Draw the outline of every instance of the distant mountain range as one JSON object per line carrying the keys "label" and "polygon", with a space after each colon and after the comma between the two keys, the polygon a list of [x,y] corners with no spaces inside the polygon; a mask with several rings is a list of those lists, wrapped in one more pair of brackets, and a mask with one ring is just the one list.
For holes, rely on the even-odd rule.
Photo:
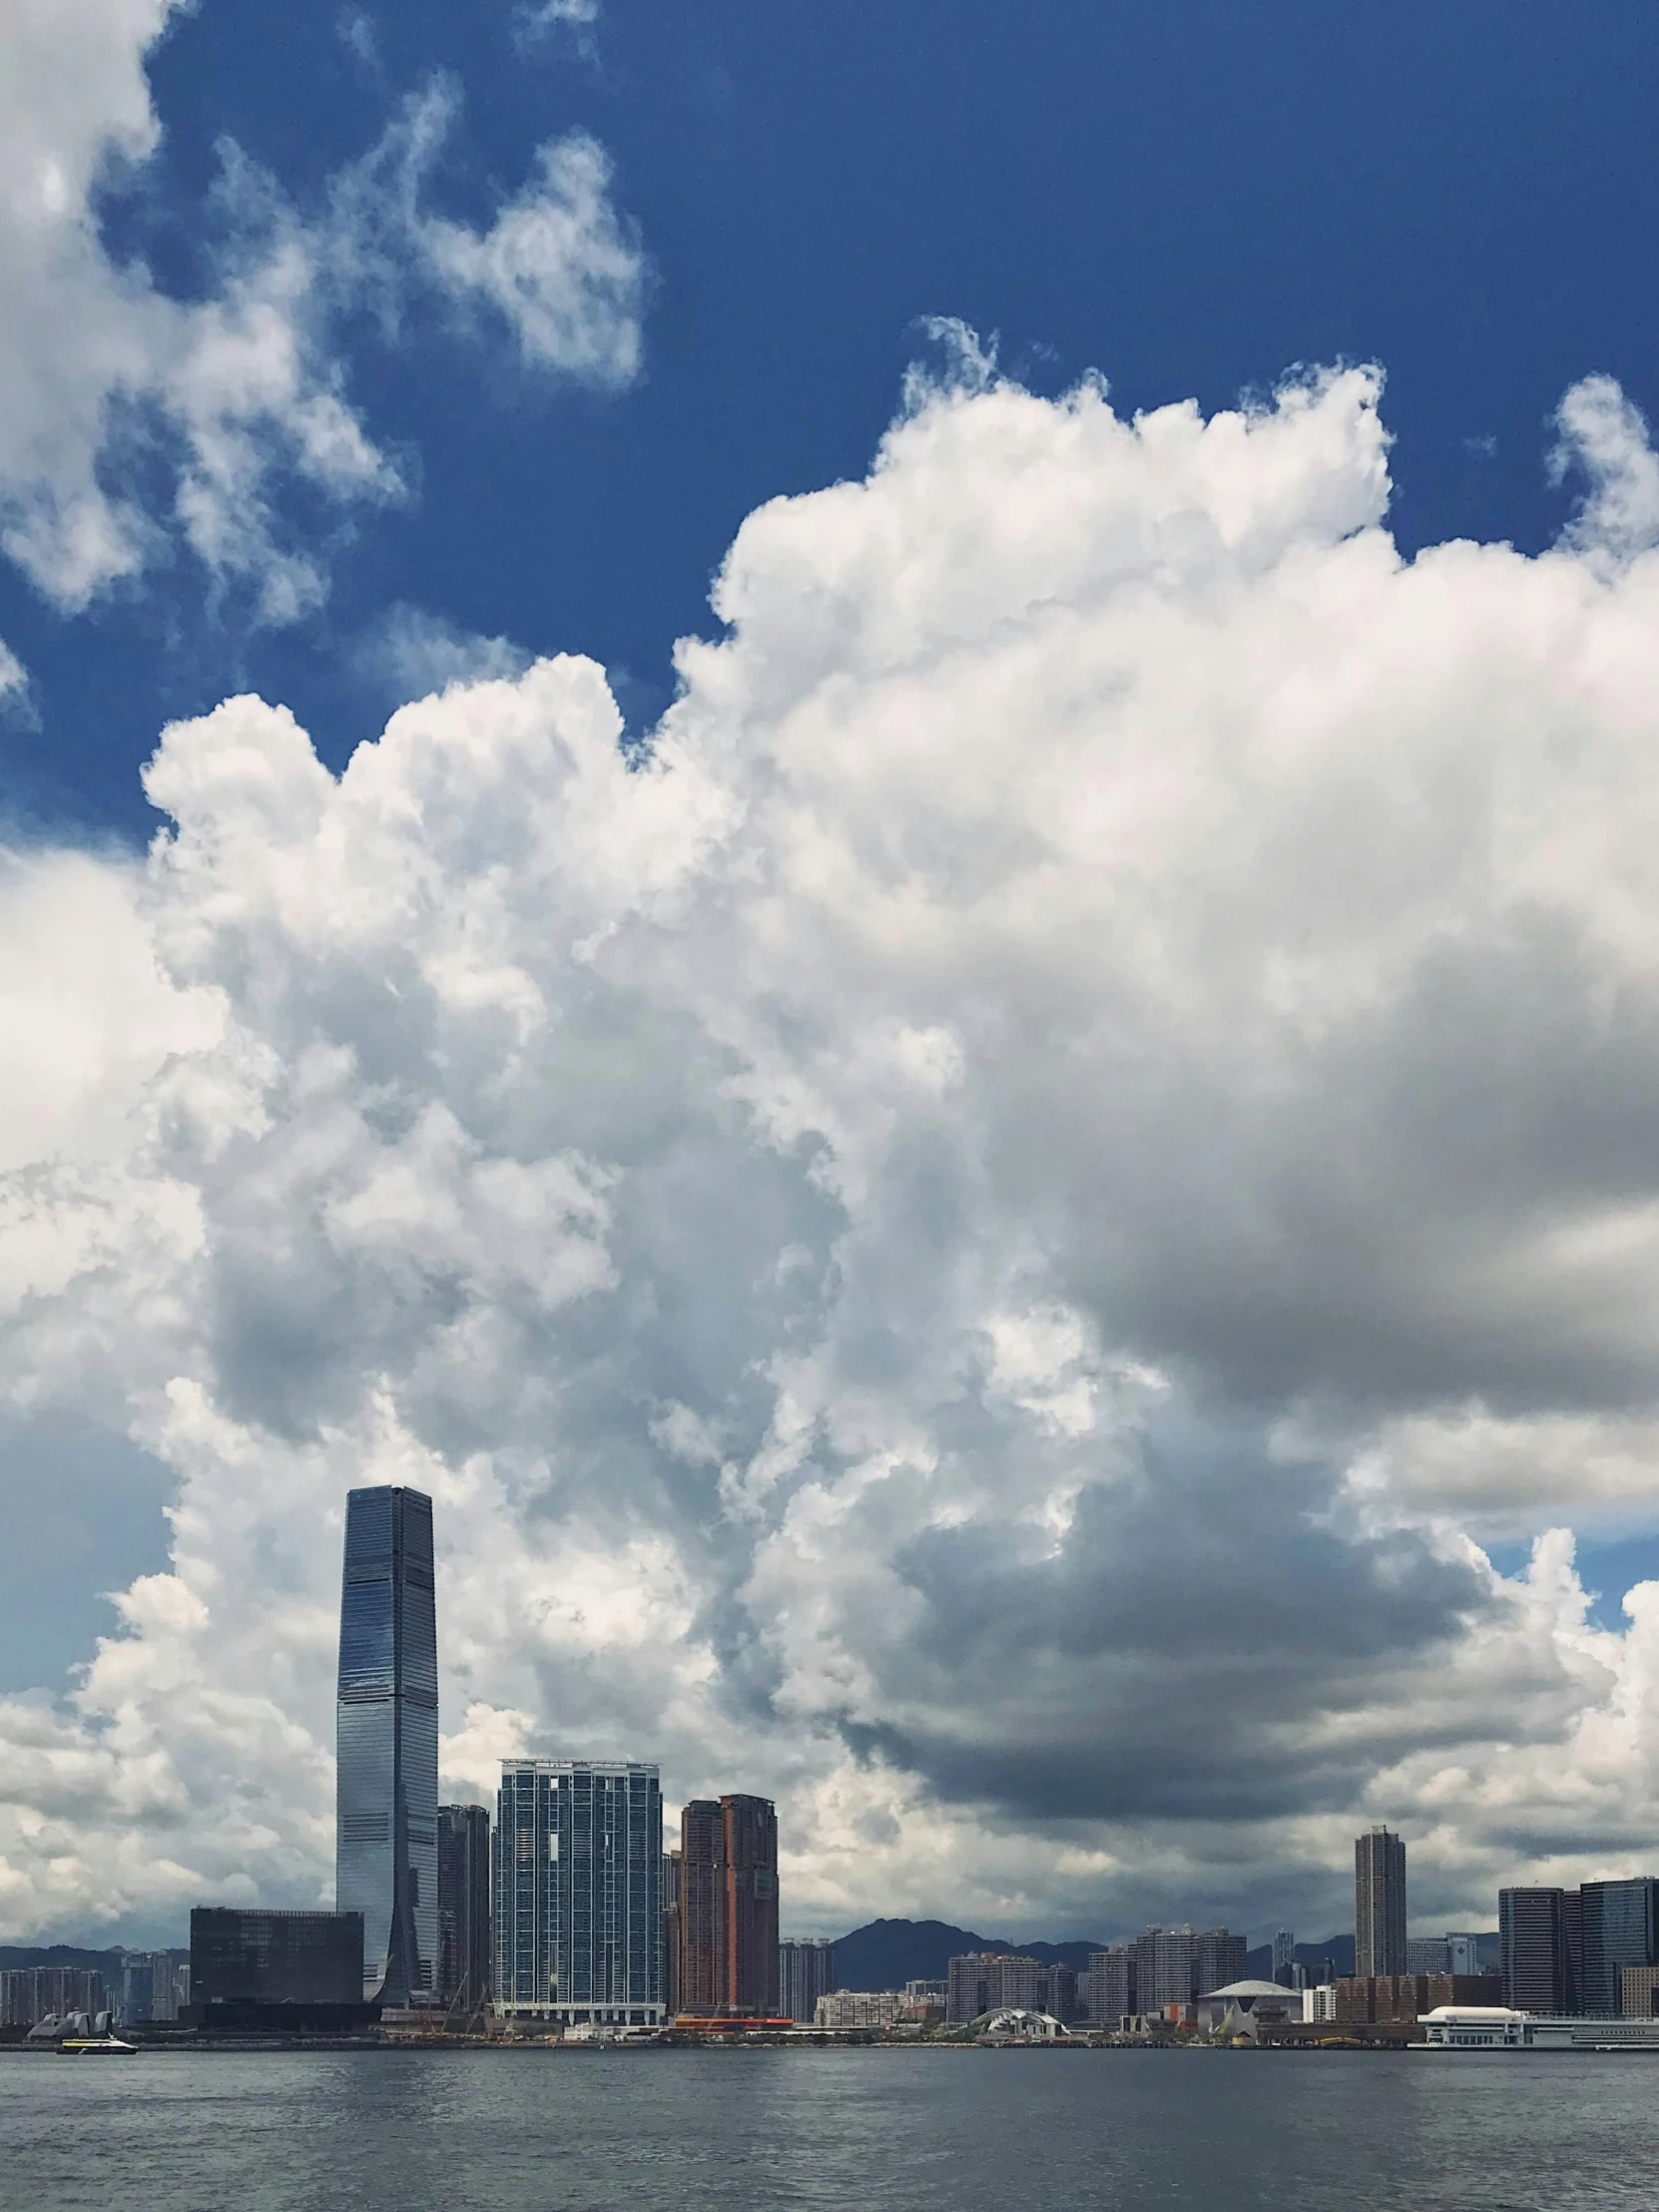
{"label": "distant mountain range", "polygon": [[1089,1952],[1104,1947],[1099,1940],[1075,1939],[1055,1944],[1043,1942],[1017,1943],[935,1921],[881,1920],[860,1927],[835,1941],[835,1971],[840,1987],[851,1989],[883,1989],[901,1987],[908,1979],[944,1979],[951,1956],[973,1951],[1016,1953],[1085,1970]]}
{"label": "distant mountain range", "polygon": [[[900,1987],[909,1979],[941,1979],[946,1975],[949,1957],[971,1951],[1016,1952],[1049,1963],[1062,1963],[1080,1972],[1086,1970],[1090,1952],[1107,1947],[1104,1938],[1076,1938],[1059,1941],[1013,1941],[938,1922],[881,1919],[854,1930],[834,1942],[836,1978],[843,1989],[878,1989]],[[1297,1961],[1317,1973],[1330,1958],[1338,1975],[1354,1971],[1354,1936],[1348,1933],[1295,1946]],[[1246,1975],[1265,1978],[1271,1975],[1271,1943],[1247,1952]]]}

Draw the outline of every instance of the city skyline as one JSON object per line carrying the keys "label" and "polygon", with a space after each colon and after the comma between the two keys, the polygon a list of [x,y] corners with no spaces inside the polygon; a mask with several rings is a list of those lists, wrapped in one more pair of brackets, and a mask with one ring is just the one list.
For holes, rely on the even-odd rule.
{"label": "city skyline", "polygon": [[[39,0],[0,11],[0,111],[17,171],[0,211],[0,1932],[176,1939],[195,1897],[302,1908],[330,1897],[338,1547],[351,1488],[427,1494],[441,1525],[438,1798],[493,1804],[503,1759],[649,1762],[678,1810],[738,1790],[777,1807],[783,1898],[804,1932],[934,1913],[990,1935],[1347,1927],[1353,1837],[1379,1820],[1407,1841],[1416,1932],[1488,1925],[1498,1888],[1645,1878],[1659,1812],[1659,850],[1650,721],[1659,686],[1659,306],[1639,281],[1659,200],[1645,92],[1659,61],[1652,11],[1394,8],[1375,41],[1342,9],[915,0],[907,7],[335,0]],[[402,1984],[432,1965],[394,1901]]]}
{"label": "city skyline", "polygon": [[[503,1760],[494,1811],[467,1801],[438,1806],[438,1605],[432,1498],[402,1485],[347,1492],[338,1617],[334,1914],[193,1909],[192,1952],[198,1922],[323,1928],[353,1930],[364,2005],[474,2019],[484,2011],[572,2026],[659,2027],[679,2016],[800,2020],[812,2014],[816,1992],[835,1988],[832,1939],[781,1935],[778,1814],[772,1800],[735,1792],[682,1805],[678,1848],[667,1847],[659,1766],[641,1761]],[[1577,1890],[1502,1887],[1495,1933],[1410,1935],[1405,1840],[1381,1823],[1354,1839],[1353,1974],[1372,1991],[1425,1974],[1473,1981],[1492,1967],[1480,1954],[1495,1934],[1502,1987],[1513,2003],[1526,1991],[1558,2012],[1617,2016],[1634,1974],[1659,1973],[1659,1877],[1585,1883]],[[1189,1923],[1148,1926],[1134,1941],[1090,1949],[1087,1975],[934,1923],[973,1948],[950,1958],[945,2017],[956,2023],[1008,2004],[1069,2018],[1080,1990],[1085,2013],[1161,2012],[1238,1983],[1247,1970],[1247,1936]],[[1263,1948],[1275,1985],[1307,1983],[1293,1930],[1279,1926]],[[280,1944],[269,1934],[249,1937],[242,1962]]]}

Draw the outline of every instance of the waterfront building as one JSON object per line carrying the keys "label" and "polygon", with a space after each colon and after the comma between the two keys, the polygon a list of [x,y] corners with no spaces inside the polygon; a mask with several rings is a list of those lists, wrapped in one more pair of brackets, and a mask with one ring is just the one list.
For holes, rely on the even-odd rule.
{"label": "waterfront building", "polygon": [[437,1945],[437,1674],[431,1501],[410,1487],[372,1487],[347,1493],[337,1698],[336,1909],[361,1916],[364,1934],[362,1998],[397,2007],[432,2003]]}
{"label": "waterfront building", "polygon": [[834,1945],[827,1938],[782,1939],[779,1946],[779,2014],[803,2023],[814,2021],[819,1998],[835,1991]]}
{"label": "waterfront building", "polygon": [[[155,2019],[156,1953],[129,1951],[122,1956],[119,1987],[114,2006],[123,2025],[151,2024]],[[170,1964],[164,1952],[162,1978],[165,1984],[171,1980]]]}
{"label": "waterfront building", "polygon": [[1076,1971],[1062,1962],[1056,1962],[1045,1969],[1040,2003],[1033,2008],[1064,2023],[1075,2021],[1079,2015],[1078,1978]]}
{"label": "waterfront building", "polygon": [[1449,1970],[1447,1940],[1442,1936],[1418,1936],[1406,1938],[1404,1971],[1410,1973],[1441,1973]]}
{"label": "waterfront building", "polygon": [[1049,2009],[1046,2000],[1049,1983],[1049,1969],[1039,1960],[1025,1955],[1006,1955],[1000,1959],[986,1979],[995,1983],[990,2008],[1044,2011]]}
{"label": "waterfront building", "polygon": [[1659,1965],[1627,1966],[1623,1969],[1621,2015],[1627,2018],[1652,2018],[1659,2014]]}
{"label": "waterfront building", "polygon": [[1272,1943],[1272,1979],[1283,1986],[1290,1987],[1296,1963],[1294,1931],[1281,1929],[1275,1933]]}
{"label": "waterfront building", "polygon": [[1420,2021],[1421,2039],[1431,2047],[1465,2048],[1600,2049],[1624,2047],[1659,2051],[1659,2020],[1643,2017],[1528,2014],[1516,2008],[1488,2005],[1469,2006],[1449,2003],[1431,2008]]}
{"label": "waterfront building", "polygon": [[1333,2016],[1340,2023],[1409,2025],[1430,2008],[1444,2004],[1495,2004],[1501,1996],[1501,1981],[1496,1975],[1455,1976],[1443,1972],[1340,1977],[1334,1985]]}
{"label": "waterfront building", "polygon": [[779,1919],[778,1832],[775,1804],[759,1797],[734,1795],[721,1797],[725,1854],[723,1890],[724,1924],[722,1931],[722,2010],[765,2017],[779,2015]]}
{"label": "waterfront building", "polygon": [[1063,2020],[1077,2016],[1077,1978],[1073,1969],[1016,1953],[982,1952],[961,1954],[950,1959],[944,1989],[944,2013],[950,2024],[964,2024],[992,2010],[1013,2009],[1049,2014]]}
{"label": "waterfront building", "polygon": [[1581,1919],[1579,1894],[1548,1886],[1519,1886],[1499,1891],[1499,1945],[1503,2001],[1509,2007],[1525,2012],[1572,2014],[1582,2010]]}
{"label": "waterfront building", "polygon": [[953,2025],[968,2023],[1000,2002],[1000,1975],[1003,1953],[972,1952],[953,1956],[947,1962],[946,2020]]}
{"label": "waterfront building", "polygon": [[682,1917],[681,1910],[683,1857],[679,1850],[665,1852],[663,1864],[664,1957],[664,1997],[667,2016],[672,2017],[680,2011],[680,1957],[682,1938]]}
{"label": "waterfront building", "polygon": [[255,2029],[277,2027],[297,2031],[322,2031],[366,2025],[379,2016],[377,2003],[363,2000],[363,1927],[361,1914],[200,1907],[191,1914],[191,2023],[208,2028]]}
{"label": "waterfront building", "polygon": [[1125,2017],[1139,2012],[1135,1954],[1128,1945],[1115,1945],[1089,1954],[1089,1965],[1079,1984],[1082,2015],[1092,2022],[1115,2026]]}
{"label": "waterfront building", "polygon": [[90,2016],[109,2008],[109,1995],[103,1975],[98,1970],[53,1966],[36,1966],[0,1971],[0,2025],[29,2028],[43,2020],[83,2013]]}
{"label": "waterfront building", "polygon": [[1356,1840],[1356,1939],[1355,1972],[1359,1976],[1397,1975],[1406,1971],[1406,1858],[1403,1840],[1380,1825]]}
{"label": "waterfront building", "polygon": [[1444,1939],[1447,1951],[1446,1970],[1455,1975],[1473,1974],[1492,1969],[1482,1963],[1481,1948],[1482,1938],[1478,1933],[1452,1933],[1447,1934]]}
{"label": "waterfront building", "polygon": [[1579,1892],[1583,1969],[1582,2010],[1589,2015],[1614,2018],[1621,2013],[1624,1968],[1659,1964],[1659,1878],[1643,1878],[1583,1884]]}
{"label": "waterfront building", "polygon": [[691,1801],[682,1809],[679,2009],[688,2015],[773,2017],[779,2015],[778,1845],[776,1810],[771,1800],[731,1793],[718,1800]]}
{"label": "waterfront building", "polygon": [[468,2016],[486,2005],[490,1997],[492,1958],[491,1906],[492,1863],[489,1813],[481,1804],[454,1804],[437,1808],[437,1957],[434,1993],[436,2005]]}
{"label": "waterfront building", "polygon": [[1302,1993],[1278,1981],[1242,1978],[1228,1985],[1200,1992],[1196,2000],[1196,2022],[1214,2032],[1225,2028],[1232,2032],[1253,2033],[1256,2027],[1268,2023],[1302,2022],[1303,2014]]}
{"label": "waterfront building", "polygon": [[677,2011],[698,2016],[714,2016],[719,2010],[720,1901],[723,1885],[723,1822],[719,1800],[691,1800],[682,1809]]}
{"label": "waterfront building", "polygon": [[1136,2010],[1149,2015],[1163,2011],[1169,2003],[1190,2004],[1199,1987],[1196,1933],[1190,1925],[1172,1929],[1150,1927],[1133,1944],[1138,1998]]}
{"label": "waterfront building", "polygon": [[920,1977],[907,1979],[904,1985],[904,1994],[910,2003],[937,2005],[942,2015],[947,1995],[947,1983],[944,1978]]}
{"label": "waterfront building", "polygon": [[1337,2016],[1337,1989],[1334,1982],[1306,1985],[1302,1991],[1302,2017],[1305,2023],[1335,2023]]}
{"label": "waterfront building", "polygon": [[504,1763],[495,1830],[494,2000],[497,2013],[545,2019],[559,2026],[656,2026],[664,2019],[661,1793],[658,1767],[630,1762],[523,1760]]}
{"label": "waterfront building", "polygon": [[1132,1946],[1135,1961],[1136,2005],[1127,2008],[1147,2014],[1163,2011],[1169,2004],[1189,2005],[1201,1991],[1214,1989],[1241,1979],[1245,1973],[1246,1939],[1222,1928],[1195,1931],[1189,1924],[1178,1928],[1148,1928]]}
{"label": "waterfront building", "polygon": [[1238,1981],[1245,1976],[1247,1949],[1246,1938],[1223,1928],[1213,1928],[1199,1932],[1195,1948],[1195,1984],[1193,1995]]}
{"label": "waterfront building", "polygon": [[895,1990],[870,1992],[838,1990],[822,1994],[815,2002],[813,2024],[825,2028],[889,2027],[905,2015],[910,2002],[904,1991]]}
{"label": "waterfront building", "polygon": [[[177,2019],[181,2003],[188,2003],[188,1973],[182,1975],[180,1967],[188,1967],[188,1953],[165,1950],[149,1952],[129,1951],[123,1954],[119,1989],[112,1991],[120,2020],[133,2025],[171,2022]],[[186,1982],[185,1993],[181,1994],[181,1981]]]}

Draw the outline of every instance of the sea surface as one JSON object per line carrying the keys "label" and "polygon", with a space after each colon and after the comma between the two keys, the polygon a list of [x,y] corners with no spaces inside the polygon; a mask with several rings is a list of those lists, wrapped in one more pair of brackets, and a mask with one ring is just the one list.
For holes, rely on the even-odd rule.
{"label": "sea surface", "polygon": [[16,2212],[486,2212],[671,2207],[678,2212],[794,2207],[1008,2212],[1008,2208],[1323,2208],[1323,2212],[1573,2212],[1659,2205],[1659,2059],[1640,2056],[988,2051],[948,2049],[221,2054],[80,2060],[44,2055],[0,2059],[0,2208]]}

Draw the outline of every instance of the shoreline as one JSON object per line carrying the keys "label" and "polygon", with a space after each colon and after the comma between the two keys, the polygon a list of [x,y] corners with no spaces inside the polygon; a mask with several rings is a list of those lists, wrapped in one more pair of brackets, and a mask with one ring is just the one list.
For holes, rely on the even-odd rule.
{"label": "shoreline", "polygon": [[[1659,2043],[1459,2050],[1418,2043],[1352,2042],[1227,2045],[1204,2043],[1031,2043],[966,2041],[837,2043],[757,2039],[741,2042],[728,2037],[628,2043],[526,2038],[221,2038],[192,2041],[176,2038],[138,2043],[133,2054],[147,2057],[347,2055],[400,2056],[487,2052],[501,2056],[590,2058],[711,2051],[871,2052],[1037,2056],[1063,2052],[1120,2055],[1287,2055],[1341,2057],[1428,2053],[1441,2060],[1554,2057],[1659,2058]],[[54,2044],[0,2044],[0,2058],[39,2059],[85,2055],[64,2052]]]}

